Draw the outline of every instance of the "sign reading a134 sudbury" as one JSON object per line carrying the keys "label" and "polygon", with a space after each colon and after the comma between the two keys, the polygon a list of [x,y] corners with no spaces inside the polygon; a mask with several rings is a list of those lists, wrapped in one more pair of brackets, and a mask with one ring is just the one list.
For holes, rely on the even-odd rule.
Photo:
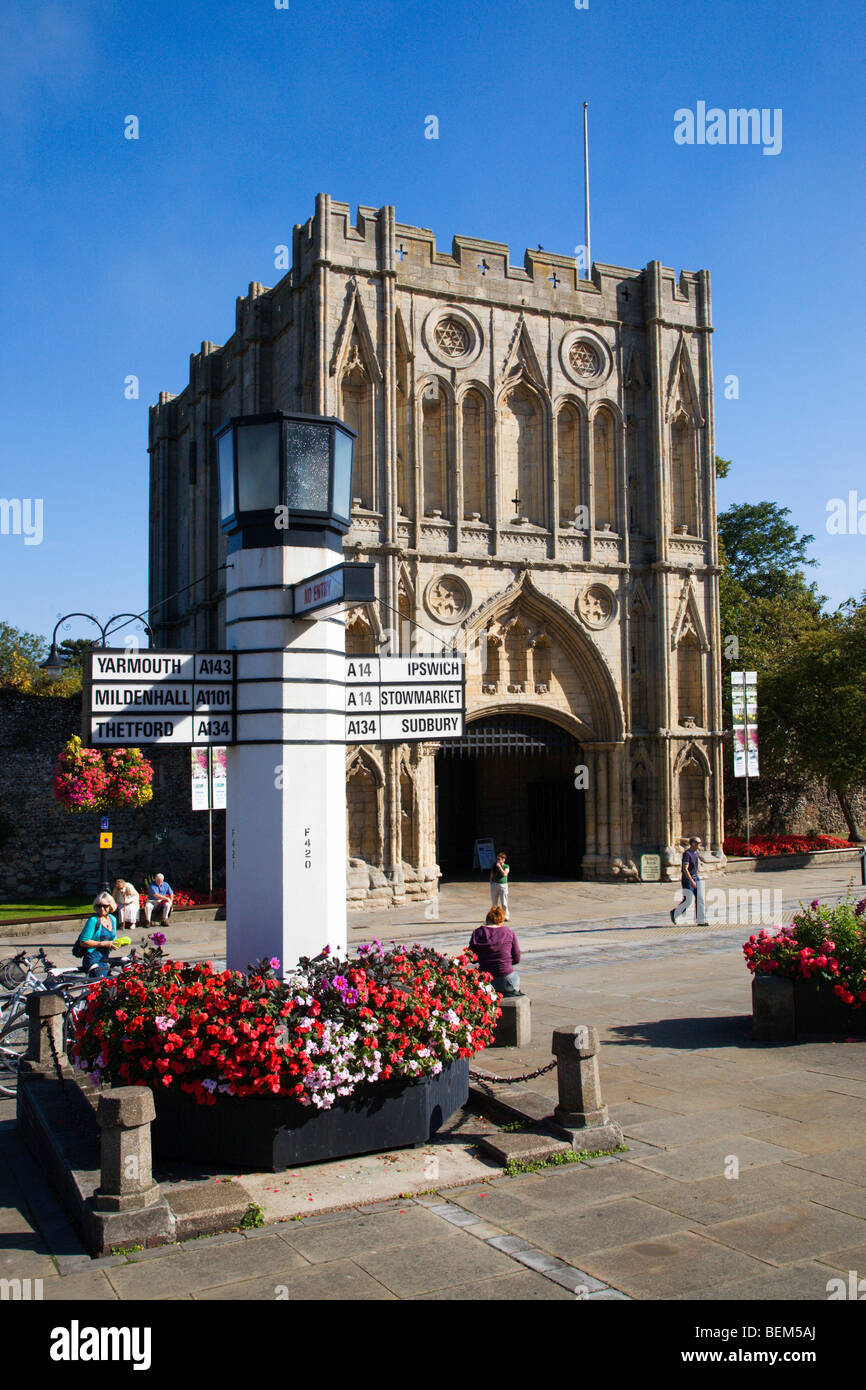
{"label": "sign reading a134 sudbury", "polygon": [[235,653],[115,649],[102,648],[89,651],[84,694],[85,728],[89,733],[90,745],[134,746],[159,743],[225,745],[235,742]]}
{"label": "sign reading a134 sudbury", "polygon": [[351,656],[346,658],[346,743],[389,741],[406,742],[459,737],[464,733],[465,703],[465,659],[462,655],[396,657]]}

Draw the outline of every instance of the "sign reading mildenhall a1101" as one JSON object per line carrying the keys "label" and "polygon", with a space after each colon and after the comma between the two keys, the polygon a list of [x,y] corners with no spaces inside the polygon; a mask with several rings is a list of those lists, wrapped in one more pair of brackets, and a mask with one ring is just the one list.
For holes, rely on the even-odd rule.
{"label": "sign reading mildenhall a1101", "polygon": [[89,733],[90,745],[134,746],[159,743],[206,745],[223,745],[235,742],[235,652],[186,652],[166,650],[99,649],[89,651],[84,696],[85,728]]}
{"label": "sign reading mildenhall a1101", "polygon": [[346,742],[409,742],[463,736],[465,716],[465,659],[462,655],[397,657],[350,656],[346,658]]}

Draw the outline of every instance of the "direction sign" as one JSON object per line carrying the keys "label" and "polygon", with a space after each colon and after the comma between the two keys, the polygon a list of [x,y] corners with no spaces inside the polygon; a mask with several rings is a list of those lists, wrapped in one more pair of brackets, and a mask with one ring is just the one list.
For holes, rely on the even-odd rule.
{"label": "direction sign", "polygon": [[298,618],[340,607],[345,604],[371,603],[375,598],[375,565],[371,562],[342,563],[312,576],[292,586],[292,615]]}
{"label": "direction sign", "polygon": [[84,696],[85,726],[89,733],[89,745],[136,745],[157,743],[219,745],[235,742],[235,690],[236,654],[231,652],[183,652],[152,649],[136,652],[125,649],[93,649],[89,652]]}
{"label": "direction sign", "polygon": [[465,661],[462,656],[432,657],[355,657],[346,658],[346,742],[387,741],[406,742],[459,737],[464,733],[465,708]]}

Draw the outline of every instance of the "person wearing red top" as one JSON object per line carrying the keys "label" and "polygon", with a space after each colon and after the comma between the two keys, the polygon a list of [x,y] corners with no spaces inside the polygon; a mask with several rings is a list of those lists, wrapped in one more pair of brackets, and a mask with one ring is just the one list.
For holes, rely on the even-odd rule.
{"label": "person wearing red top", "polygon": [[505,913],[502,907],[496,906],[488,911],[484,924],[473,932],[469,945],[477,957],[479,969],[492,975],[494,986],[500,994],[507,996],[521,995],[519,975],[514,968],[522,958],[515,932],[505,925]]}

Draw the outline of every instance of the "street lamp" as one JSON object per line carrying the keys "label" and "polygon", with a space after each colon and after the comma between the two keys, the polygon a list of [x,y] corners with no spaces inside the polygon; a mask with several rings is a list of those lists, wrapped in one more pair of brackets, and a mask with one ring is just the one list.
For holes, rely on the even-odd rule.
{"label": "street lamp", "polygon": [[[58,620],[54,628],[48,657],[40,665],[40,669],[44,671],[51,681],[55,681],[61,678],[66,668],[57,643],[57,633],[63,624],[76,617],[83,618],[92,623],[100,630],[100,646],[105,647],[109,630],[112,624],[121,618],[131,618],[141,620],[150,645],[152,641],[152,632],[148,624],[141,619],[141,614],[123,613],[112,615],[104,626],[92,615],[81,612],[66,614]],[[95,639],[91,645],[96,645]]]}
{"label": "street lamp", "polygon": [[338,551],[351,523],[352,471],[355,432],[337,418],[276,412],[268,414],[234,417],[215,430],[218,461],[221,529],[229,536],[229,551],[290,545]]}

